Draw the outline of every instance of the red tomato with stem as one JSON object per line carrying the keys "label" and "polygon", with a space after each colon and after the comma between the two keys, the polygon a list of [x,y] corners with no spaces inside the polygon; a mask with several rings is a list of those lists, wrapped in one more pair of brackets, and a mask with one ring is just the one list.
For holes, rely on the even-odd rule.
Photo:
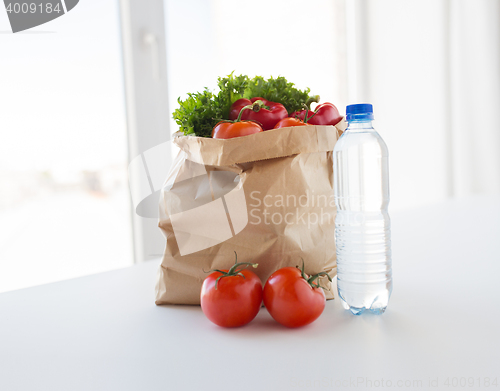
{"label": "red tomato with stem", "polygon": [[303,262],[302,268],[294,267],[286,267],[278,270],[271,275],[264,286],[263,297],[264,303],[268,311],[275,320],[281,324],[288,327],[293,328],[304,326],[313,322],[321,315],[325,307],[326,299],[323,289],[315,280],[325,274],[331,282],[330,277],[325,271],[312,276],[305,275]]}
{"label": "red tomato with stem", "polygon": [[276,129],[286,127],[302,126],[309,125],[311,124],[310,120],[317,114],[313,113],[310,115],[310,111],[305,104],[304,107],[305,107],[304,114],[301,118],[297,115],[292,117],[292,116],[285,118],[281,120],[275,125],[274,129]]}
{"label": "red tomato with stem", "polygon": [[263,131],[262,127],[258,123],[254,121],[248,120],[242,121],[242,116],[244,112],[253,110],[254,107],[260,109],[260,103],[252,103],[248,105],[241,108],[237,117],[235,121],[229,120],[220,121],[213,129],[212,134],[212,138],[228,139],[229,138],[240,137],[252,134],[258,133]]}
{"label": "red tomato with stem", "polygon": [[224,327],[239,327],[245,325],[255,318],[259,311],[262,303],[262,285],[258,276],[250,270],[245,270],[246,267],[251,266],[255,268],[259,264],[247,263],[238,263],[237,262],[228,270],[215,270],[204,280],[201,291],[201,308],[208,319],[219,326]]}

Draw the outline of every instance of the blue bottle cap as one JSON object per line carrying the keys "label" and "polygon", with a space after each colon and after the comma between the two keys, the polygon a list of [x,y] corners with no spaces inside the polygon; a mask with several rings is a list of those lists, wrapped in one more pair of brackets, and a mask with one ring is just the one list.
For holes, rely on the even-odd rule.
{"label": "blue bottle cap", "polygon": [[374,119],[373,112],[373,108],[372,104],[354,104],[346,106],[346,119],[349,123],[349,121],[357,121],[372,120]]}

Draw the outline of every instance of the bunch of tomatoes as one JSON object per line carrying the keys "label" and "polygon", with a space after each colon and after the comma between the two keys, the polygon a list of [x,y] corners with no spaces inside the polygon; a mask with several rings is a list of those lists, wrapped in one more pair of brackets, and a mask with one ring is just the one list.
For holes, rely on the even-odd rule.
{"label": "bunch of tomatoes", "polygon": [[229,120],[225,120],[217,123],[212,132],[212,137],[225,139],[244,136],[268,130],[294,126],[317,125],[336,125],[342,118],[337,109],[332,103],[324,103],[317,106],[313,113],[305,105],[304,110],[294,112],[289,115],[287,109],[280,103],[272,102],[260,97],[255,97],[251,99],[239,99],[232,104],[229,115]]}
{"label": "bunch of tomatoes", "polygon": [[311,276],[304,273],[304,261],[301,268],[297,267],[285,267],[274,272],[268,279],[263,288],[259,277],[246,267],[255,267],[259,264],[244,262],[238,263],[236,258],[235,264],[228,270],[220,270],[216,269],[204,280],[201,291],[201,308],[209,320],[222,327],[237,327],[245,325],[254,319],[258,313],[263,302],[270,315],[278,322],[283,325],[292,328],[304,326],[313,322],[321,315],[325,307],[326,298],[323,289],[317,281],[319,277],[324,275],[331,281],[330,277],[325,271]]}

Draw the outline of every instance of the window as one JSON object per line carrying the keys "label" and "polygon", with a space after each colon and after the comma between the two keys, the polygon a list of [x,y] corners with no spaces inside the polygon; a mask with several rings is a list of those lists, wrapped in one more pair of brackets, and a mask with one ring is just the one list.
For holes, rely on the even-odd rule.
{"label": "window", "polygon": [[[487,0],[408,0],[403,3],[396,0],[313,0],[305,6],[301,0],[255,1],[249,4],[227,0],[162,0],[145,2],[138,0],[81,1],[71,12],[44,25],[11,35],[6,13],[0,11],[0,38],[2,45],[0,115],[0,292],[120,267],[162,256],[165,241],[157,226],[157,197],[172,158],[168,148],[158,155],[151,150],[166,143],[178,127],[170,117],[178,98],[207,87],[215,90],[217,77],[231,73],[268,76],[284,76],[301,88],[309,87],[325,101],[333,102],[343,112],[347,103],[373,102],[375,110],[375,125],[390,147],[391,209],[402,209],[460,196],[500,193],[500,135],[491,119],[500,103],[500,60],[499,27],[500,3]],[[145,183],[148,197],[130,201],[127,169],[132,197]]]}
{"label": "window", "polygon": [[127,141],[118,4],[114,1],[82,1],[69,13],[48,23],[23,32],[11,34],[6,12],[0,9],[0,38],[2,50],[0,106],[2,110],[0,117],[0,292],[99,272],[131,265],[133,260],[129,194],[127,179]]}

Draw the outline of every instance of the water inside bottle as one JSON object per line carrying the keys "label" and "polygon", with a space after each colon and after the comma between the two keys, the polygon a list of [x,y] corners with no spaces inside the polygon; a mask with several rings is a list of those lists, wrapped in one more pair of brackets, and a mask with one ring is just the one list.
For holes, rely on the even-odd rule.
{"label": "water inside bottle", "polygon": [[380,136],[373,128],[370,121],[350,122],[348,128],[338,141],[334,151],[334,175],[335,197],[337,209],[336,226],[337,268],[337,281],[339,296],[343,306],[354,314],[360,314],[366,310],[379,314],[383,313],[387,306],[392,289],[390,222],[388,211],[389,195],[388,151],[385,143]]}

